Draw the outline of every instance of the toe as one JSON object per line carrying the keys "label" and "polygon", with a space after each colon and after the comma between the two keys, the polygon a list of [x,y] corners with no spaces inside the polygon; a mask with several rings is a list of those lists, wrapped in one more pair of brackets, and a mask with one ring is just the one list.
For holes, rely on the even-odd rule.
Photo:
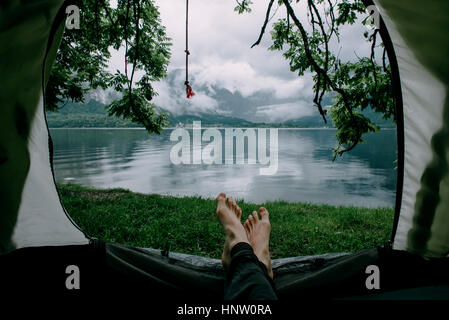
{"label": "toe", "polygon": [[226,199],[226,195],[223,193],[219,193],[216,198],[216,200],[217,202],[222,204],[223,203],[224,203]]}
{"label": "toe", "polygon": [[250,226],[250,224],[248,220],[246,220],[244,224],[244,228],[246,233],[247,238],[250,239],[251,235],[251,230],[252,230]]}
{"label": "toe", "polygon": [[268,220],[269,218],[269,214],[265,207],[260,207],[259,209],[259,213],[260,215],[262,220]]}
{"label": "toe", "polygon": [[225,208],[226,204],[226,195],[224,193],[220,193],[216,198],[217,204],[217,208],[216,212],[218,216],[219,212]]}
{"label": "toe", "polygon": [[222,191],[221,193],[219,193],[216,199],[217,201],[220,200],[225,200],[226,198],[226,193],[225,195]]}
{"label": "toe", "polygon": [[256,223],[259,219],[259,218],[256,211],[253,211],[252,215],[253,215],[255,221]]}
{"label": "toe", "polygon": [[237,207],[237,216],[240,221],[242,215],[242,211],[240,207]]}
{"label": "toe", "polygon": [[237,211],[237,207],[238,207],[235,201],[232,197],[230,197],[231,201],[230,199],[232,208],[234,211]]}
{"label": "toe", "polygon": [[230,209],[233,209],[232,201],[232,197],[227,197],[226,201],[227,205]]}
{"label": "toe", "polygon": [[239,213],[239,209],[241,213],[241,210],[235,201],[232,197],[228,197],[228,204],[231,210],[235,213],[238,218],[240,218]]}
{"label": "toe", "polygon": [[250,215],[246,221],[247,226],[248,230],[249,231],[251,232],[253,228],[253,217]]}

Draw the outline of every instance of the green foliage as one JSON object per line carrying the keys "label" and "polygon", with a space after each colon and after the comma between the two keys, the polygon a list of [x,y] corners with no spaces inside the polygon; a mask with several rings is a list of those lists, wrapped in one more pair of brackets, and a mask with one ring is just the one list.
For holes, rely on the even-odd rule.
{"label": "green foliage", "polygon": [[[224,240],[224,232],[215,216],[216,204],[214,200],[197,197],[178,197],[140,194],[121,189],[100,190],[90,189],[74,185],[59,185],[58,187],[65,207],[76,223],[90,236],[108,241],[142,247],[148,247],[217,258],[221,257]],[[272,228],[270,243],[271,258],[281,258],[302,255],[310,255],[334,252],[355,252],[380,245],[389,240],[393,223],[394,210],[390,208],[380,208],[372,209],[352,207],[339,207],[301,203],[290,203],[282,201],[264,203],[260,205],[238,201],[238,205],[242,208],[244,217],[261,206],[266,207],[270,213]]]}
{"label": "green foliage", "polygon": [[[286,6],[286,18],[281,18],[273,24],[271,35],[273,42],[269,49],[283,52],[284,56],[289,63],[291,71],[301,76],[309,72],[313,74],[315,96],[313,100],[325,122],[328,111],[322,104],[324,96],[332,95],[334,103],[329,113],[334,125],[338,129],[336,134],[338,145],[334,150],[334,155],[340,155],[352,149],[359,143],[365,142],[362,136],[366,133],[380,130],[371,117],[367,117],[367,108],[381,114],[383,120],[396,120],[391,80],[391,72],[382,43],[377,43],[379,31],[374,29],[370,35],[367,30],[363,35],[371,46],[371,57],[359,57],[357,61],[341,61],[337,53],[332,52],[328,45],[333,38],[340,42],[340,28],[345,25],[353,25],[365,12],[365,8],[361,0],[342,0],[338,1],[326,0],[307,0],[308,16],[309,32],[303,27],[304,22],[300,21],[295,14],[290,0],[278,1],[279,6]],[[382,62],[380,65],[375,56],[376,48],[383,48]],[[239,13],[245,12],[244,5],[248,7],[251,3],[240,3]],[[270,19],[271,1],[267,10],[267,19]],[[265,30],[266,20],[262,29],[260,38]],[[367,18],[361,22],[367,24]]]}
{"label": "green foliage", "polygon": [[379,130],[378,126],[369,118],[361,114],[360,111],[370,108],[383,115],[381,119],[394,119],[394,106],[391,89],[391,81],[389,75],[381,71],[381,67],[375,64],[376,79],[373,78],[373,70],[372,61],[367,58],[363,58],[356,62],[347,62],[343,64],[334,72],[333,77],[340,86],[344,88],[348,99],[353,107],[352,110],[353,116],[347,111],[342,94],[337,94],[335,98],[335,103],[330,112],[334,125],[339,129],[337,133],[337,140],[340,145],[364,142],[363,137],[357,133],[362,131],[362,134],[369,132],[374,132]]}
{"label": "green foliage", "polygon": [[357,18],[357,14],[361,14],[365,13],[365,7],[362,1],[358,0],[354,1],[342,0],[338,3],[338,17],[336,17],[336,21],[337,25],[343,25],[347,23],[352,24],[356,22]]}
{"label": "green foliage", "polygon": [[[167,122],[167,114],[159,111],[151,101],[156,94],[151,83],[159,80],[166,76],[166,71],[170,56],[170,39],[166,36],[165,29],[161,24],[158,10],[152,0],[119,0],[116,10],[111,8],[108,1],[102,0],[85,0],[79,3],[81,27],[79,30],[73,29],[65,31],[47,87],[46,96],[46,106],[48,110],[55,111],[62,102],[69,100],[76,102],[84,102],[85,95],[89,90],[113,88],[122,94],[122,99],[113,102],[108,106],[110,115],[120,116],[133,122],[144,126],[150,133],[154,132],[159,133]],[[125,47],[124,61],[125,73],[118,71],[112,72],[107,69],[111,49],[118,50]],[[139,80],[135,81],[135,74],[139,71],[145,73]]]}
{"label": "green foliage", "polygon": [[132,91],[128,90],[125,91],[122,99],[112,102],[108,107],[110,116],[121,116],[125,119],[129,119],[134,122],[143,125],[149,133],[150,132],[161,133],[163,127],[168,125],[168,113],[156,113],[154,104],[149,104],[139,88]]}
{"label": "green foliage", "polygon": [[250,0],[243,0],[240,2],[237,0],[236,0],[237,4],[237,5],[234,9],[234,11],[239,12],[237,13],[241,14],[245,12],[249,13],[252,11],[250,7],[250,6],[252,3],[252,1]]}

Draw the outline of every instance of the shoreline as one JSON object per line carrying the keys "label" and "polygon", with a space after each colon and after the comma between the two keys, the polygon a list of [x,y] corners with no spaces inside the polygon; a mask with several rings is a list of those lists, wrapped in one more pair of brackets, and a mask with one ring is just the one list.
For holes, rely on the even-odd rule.
{"label": "shoreline", "polygon": [[[271,127],[214,127],[202,126],[202,129],[251,129],[249,128],[258,129],[268,129],[289,130],[328,130],[337,131],[337,128],[313,127]],[[65,129],[76,130],[88,130],[90,129],[101,130],[147,130],[142,127],[49,127],[50,130],[61,130]],[[395,128],[384,127],[386,128],[380,128],[380,131],[386,131],[397,130]],[[169,127],[167,128],[163,128],[163,130],[173,130],[181,127]],[[191,127],[183,127],[181,128],[188,129],[194,129]]]}

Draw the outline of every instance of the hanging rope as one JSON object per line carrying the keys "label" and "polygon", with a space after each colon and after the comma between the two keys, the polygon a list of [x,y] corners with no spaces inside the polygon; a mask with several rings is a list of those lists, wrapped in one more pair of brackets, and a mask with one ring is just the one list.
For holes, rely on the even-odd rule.
{"label": "hanging rope", "polygon": [[188,19],[189,13],[188,15],[189,4],[189,0],[186,0],[186,47],[185,51],[186,55],[186,78],[185,82],[186,90],[186,97],[189,99],[195,95],[195,93],[193,92],[191,87],[189,83],[188,71],[189,57],[190,53],[188,47]]}

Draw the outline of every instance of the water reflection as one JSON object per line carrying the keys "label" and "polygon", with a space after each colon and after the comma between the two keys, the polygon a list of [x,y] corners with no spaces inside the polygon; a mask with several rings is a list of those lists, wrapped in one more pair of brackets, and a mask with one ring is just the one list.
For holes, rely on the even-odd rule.
{"label": "water reflection", "polygon": [[393,207],[395,198],[396,174],[394,161],[396,157],[396,139],[394,130],[387,130],[367,136],[367,144],[361,145],[354,150],[333,162],[331,149],[335,146],[335,131],[322,129],[310,130],[279,129],[279,165],[277,173],[272,176],[259,176],[260,164],[252,165],[175,165],[170,162],[169,154],[171,147],[176,143],[169,140],[171,130],[167,130],[162,134],[149,136],[144,130],[134,129],[51,129],[54,146],[54,163],[56,180],[63,183],[68,182],[99,188],[123,187],[137,192],[179,195],[199,195],[211,198],[221,191],[228,192],[236,198],[242,198],[249,202],[259,203],[270,200],[300,201],[338,205],[352,205],[373,207],[382,206]]}

